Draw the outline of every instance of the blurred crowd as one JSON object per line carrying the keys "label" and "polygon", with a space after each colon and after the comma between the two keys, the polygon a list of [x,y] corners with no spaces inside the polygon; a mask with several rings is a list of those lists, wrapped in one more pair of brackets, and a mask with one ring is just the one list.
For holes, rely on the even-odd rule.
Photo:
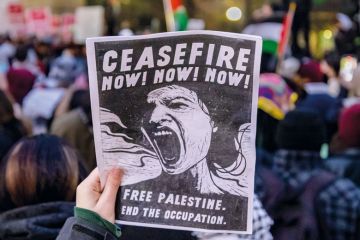
{"label": "blurred crowd", "polygon": [[[310,9],[300,7],[294,19],[293,36],[297,36],[299,31],[304,31],[305,43],[303,47],[296,41],[292,41],[283,58],[264,52],[261,65],[256,143],[257,151],[255,191],[263,206],[257,206],[265,210],[272,219],[271,233],[275,239],[291,239],[295,232],[307,237],[301,239],[360,239],[360,67],[357,63],[358,49],[355,43],[359,27],[345,14],[337,14],[337,33],[335,37],[336,47],[319,59],[314,59],[309,48],[308,30],[308,16]],[[42,41],[35,38],[17,39],[1,36],[0,41],[0,221],[0,239],[11,239],[16,236],[22,239],[55,239],[66,219],[73,214],[76,187],[96,165],[85,49],[83,45],[54,43],[50,41]],[[250,239],[241,236],[220,234],[205,234],[135,227],[123,227],[123,239]],[[253,26],[265,22],[278,13],[266,6],[254,13]],[[251,239],[272,239],[269,234],[254,234]],[[123,35],[132,35],[126,24]]]}

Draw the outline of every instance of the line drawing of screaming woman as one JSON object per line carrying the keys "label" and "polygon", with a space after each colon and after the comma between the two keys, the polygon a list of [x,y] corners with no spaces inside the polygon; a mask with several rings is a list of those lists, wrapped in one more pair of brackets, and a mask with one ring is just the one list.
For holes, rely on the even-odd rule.
{"label": "line drawing of screaming woman", "polygon": [[[147,103],[153,106],[153,110],[144,116],[140,130],[143,136],[143,140],[146,144],[140,143],[126,133],[127,128],[119,116],[105,108],[100,108],[100,119],[102,142],[102,155],[106,168],[117,166],[126,170],[122,185],[130,185],[156,178],[161,175],[176,176],[186,175],[186,180],[193,179],[191,187],[202,194],[222,194],[226,193],[247,198],[249,194],[247,161],[251,152],[251,140],[250,123],[242,124],[234,135],[233,146],[238,155],[229,166],[223,167],[217,163],[209,161],[208,157],[209,149],[217,146],[211,146],[211,140],[214,134],[219,130],[207,107],[194,91],[178,85],[169,85],[150,91],[147,96]],[[113,132],[109,126],[109,123],[114,124],[125,131]],[[211,170],[208,164],[212,164]]]}

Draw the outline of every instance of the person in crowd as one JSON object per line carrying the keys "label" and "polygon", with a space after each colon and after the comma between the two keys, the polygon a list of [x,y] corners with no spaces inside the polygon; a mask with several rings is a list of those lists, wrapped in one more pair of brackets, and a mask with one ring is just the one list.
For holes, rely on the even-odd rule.
{"label": "person in crowd", "polygon": [[0,73],[6,73],[8,70],[10,66],[10,59],[14,56],[16,49],[15,45],[14,44],[11,40],[9,36],[2,35],[1,37],[0,35]]}
{"label": "person in crowd", "polygon": [[48,76],[45,80],[36,83],[36,87],[33,88],[24,99],[23,106],[24,115],[32,119],[34,127],[34,134],[47,132],[50,125],[56,108],[64,95],[67,88],[72,84],[73,84],[77,76],[79,76],[81,72],[78,67],[76,60],[71,54],[65,53],[57,58],[53,63]]}
{"label": "person in crowd", "polygon": [[337,121],[339,112],[342,106],[341,101],[338,100],[330,95],[328,89],[328,85],[322,81],[324,76],[320,69],[320,64],[313,60],[307,59],[301,64],[299,69],[297,73],[294,77],[294,80],[298,86],[304,90],[303,95],[298,97],[299,98],[296,104],[296,108],[309,109],[318,112],[326,125],[326,142],[328,143],[333,135],[336,131],[337,127]]}
{"label": "person in crowd", "polygon": [[28,54],[28,48],[25,46],[19,46],[16,50],[14,62],[7,73],[7,77],[9,89],[10,92],[17,103],[22,104],[23,99],[33,87],[36,77],[28,68],[26,62]]}
{"label": "person in crowd", "polygon": [[356,39],[357,34],[355,26],[350,17],[343,13],[337,13],[336,16],[337,24],[336,22],[337,31],[335,35],[335,44],[336,48],[341,56],[347,54],[352,54],[356,52],[356,46],[354,43],[355,37]]}
{"label": "person in crowd", "polygon": [[90,100],[90,96],[89,91],[83,90],[78,90],[73,93],[67,107],[63,106],[63,112],[65,108],[70,110],[61,114],[57,111],[60,116],[56,116],[51,126],[50,131],[53,134],[63,138],[72,146],[79,150],[79,154],[80,153],[84,160],[84,165],[89,173],[96,165],[95,149],[94,144],[94,139],[92,129],[91,107]]}
{"label": "person in crowd", "polygon": [[350,83],[349,94],[348,98],[346,99],[344,99],[343,104],[345,107],[349,107],[355,104],[360,103],[360,65],[359,63],[356,69],[355,69],[353,73],[353,77]]}
{"label": "person in crowd", "polygon": [[359,159],[360,161],[360,103],[344,109],[341,113],[339,120],[339,125],[337,134],[333,138],[330,146],[330,150],[333,154],[326,162],[327,167],[339,175],[350,179],[356,183],[356,184],[360,185],[360,173],[359,169],[360,165]]}
{"label": "person in crowd", "polygon": [[293,93],[287,85],[285,81],[278,75],[274,73],[264,73],[260,75],[259,97],[258,108],[257,133],[256,142],[256,146],[261,148],[271,153],[273,153],[277,148],[275,142],[272,140],[275,133],[278,122],[283,119],[286,113],[290,110],[294,108],[294,104],[291,99]]}
{"label": "person in crowd", "polygon": [[0,90],[0,161],[4,157],[14,143],[16,142],[21,138],[26,135],[26,131],[22,123],[16,118],[14,114],[14,110],[11,102],[7,96],[4,92]]}
{"label": "person in crowd", "polygon": [[55,239],[66,219],[73,215],[73,203],[77,185],[81,182],[84,177],[84,171],[80,160],[76,150],[71,147],[59,138],[51,135],[36,135],[38,136],[28,137],[23,139],[18,142],[1,162],[0,187],[0,239]]}
{"label": "person in crowd", "polygon": [[348,91],[344,85],[345,85],[344,81],[340,75],[340,58],[339,54],[335,51],[333,51],[325,54],[324,58],[321,62],[321,70],[325,75],[327,77],[327,81],[329,94],[333,97],[342,99],[347,97],[348,93]]}
{"label": "person in crowd", "polygon": [[126,20],[125,20],[121,22],[121,29],[118,33],[119,36],[133,36],[134,34],[135,33],[131,30],[131,26],[130,21]]}
{"label": "person in crowd", "polygon": [[[322,239],[351,240],[359,239],[359,233],[358,220],[360,216],[360,190],[356,187],[354,183],[347,179],[333,177],[332,179],[325,180],[318,177],[320,176],[325,178],[329,173],[324,170],[323,161],[320,157],[320,150],[321,146],[325,141],[325,127],[320,116],[316,113],[308,110],[295,110],[288,113],[285,117],[279,124],[275,138],[280,149],[275,154],[274,159],[273,170],[283,181],[286,185],[293,189],[304,189],[301,191],[314,191],[308,188],[316,188],[319,190],[312,194],[315,200],[313,208],[316,212],[315,215],[318,225],[309,227],[316,227],[319,235],[316,239]],[[307,208],[311,206],[310,200],[307,198]],[[314,185],[306,184],[311,180]],[[304,209],[301,214],[308,214]],[[316,175],[318,181],[313,180]],[[278,225],[275,218],[275,226]],[[309,237],[308,239],[315,239]]]}

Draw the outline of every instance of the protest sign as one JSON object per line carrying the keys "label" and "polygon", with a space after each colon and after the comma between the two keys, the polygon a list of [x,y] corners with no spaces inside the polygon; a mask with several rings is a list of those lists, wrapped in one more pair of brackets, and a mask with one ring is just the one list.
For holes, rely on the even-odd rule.
{"label": "protest sign", "polygon": [[25,18],[28,34],[33,34],[39,38],[43,38],[49,36],[51,33],[51,28],[52,22],[51,11],[49,7],[39,7],[35,8],[30,8],[25,10]]}
{"label": "protest sign", "polygon": [[53,35],[57,35],[61,41],[65,43],[69,43],[72,41],[73,35],[73,30],[75,19],[75,17],[73,13],[64,13],[60,15],[53,14],[52,17],[51,31]]}
{"label": "protest sign", "polygon": [[81,7],[78,7],[75,12],[74,38],[75,43],[83,44],[87,38],[92,37],[102,36],[104,32],[104,27],[105,23],[104,20],[104,16],[105,12],[103,6],[85,6]]}
{"label": "protest sign", "polygon": [[13,3],[10,3],[7,8],[7,13],[9,25],[9,33],[11,37],[18,37],[25,36],[26,34],[26,29],[24,11],[24,6],[20,3],[15,3],[17,2]]}
{"label": "protest sign", "polygon": [[148,35],[144,36],[91,38],[87,40],[87,50],[96,154],[102,182],[110,168],[119,167],[126,171],[118,195],[116,214],[117,222],[123,224],[187,230],[244,233],[252,233],[252,212],[255,159],[255,136],[259,72],[261,48],[261,38],[257,37],[232,33],[205,31],[191,31]]}
{"label": "protest sign", "polygon": [[8,9],[8,5],[14,2],[13,0],[3,0],[1,1],[0,2],[0,34],[4,34],[8,33],[9,29],[9,24]]}

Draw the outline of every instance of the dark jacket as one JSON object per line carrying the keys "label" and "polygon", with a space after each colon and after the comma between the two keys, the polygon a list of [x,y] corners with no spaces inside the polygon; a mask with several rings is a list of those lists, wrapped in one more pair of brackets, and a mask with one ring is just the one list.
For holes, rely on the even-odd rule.
{"label": "dark jacket", "polygon": [[73,214],[74,203],[68,202],[52,202],[48,203],[43,203],[35,205],[27,206],[22,207],[7,211],[0,214],[0,240],[12,240],[27,239],[46,240],[55,239],[67,218],[71,217]]}

